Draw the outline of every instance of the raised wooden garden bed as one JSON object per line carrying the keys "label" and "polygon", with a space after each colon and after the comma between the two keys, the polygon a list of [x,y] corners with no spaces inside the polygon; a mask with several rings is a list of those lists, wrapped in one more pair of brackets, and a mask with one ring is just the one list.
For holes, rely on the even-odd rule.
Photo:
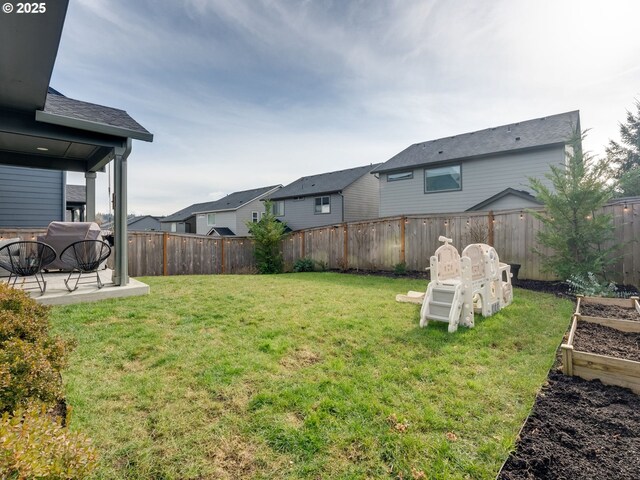
{"label": "raised wooden garden bed", "polygon": [[[577,376],[587,380],[599,379],[602,383],[629,388],[640,395],[640,361],[631,360],[611,355],[606,355],[583,351],[574,348],[576,333],[582,322],[599,325],[619,331],[628,333],[633,336],[640,336],[640,305],[638,297],[633,297],[629,299],[619,299],[588,297],[579,297],[573,319],[567,342],[561,345],[562,355],[562,368],[564,375]],[[628,310],[630,315],[624,315],[627,319],[582,315],[583,306],[590,305]]]}

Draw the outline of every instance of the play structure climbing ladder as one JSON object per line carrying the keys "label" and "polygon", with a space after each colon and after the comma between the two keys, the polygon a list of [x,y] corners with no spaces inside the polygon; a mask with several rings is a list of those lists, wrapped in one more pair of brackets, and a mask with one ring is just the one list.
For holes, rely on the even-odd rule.
{"label": "play structure climbing ladder", "polygon": [[426,326],[430,320],[448,323],[448,332],[455,332],[460,324],[469,327],[474,327],[474,311],[488,317],[512,302],[512,295],[510,266],[499,262],[498,254],[493,247],[483,244],[472,244],[464,248],[462,258],[456,248],[451,245],[451,239],[440,235],[439,240],[444,243],[430,259],[431,280],[423,300],[420,317],[420,327]]}

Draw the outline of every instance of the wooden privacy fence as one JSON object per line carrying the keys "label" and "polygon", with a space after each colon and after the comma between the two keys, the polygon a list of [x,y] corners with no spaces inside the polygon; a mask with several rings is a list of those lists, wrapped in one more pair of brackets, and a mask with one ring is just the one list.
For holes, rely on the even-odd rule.
{"label": "wooden privacy fence", "polygon": [[[403,263],[409,271],[424,271],[429,265],[429,258],[440,244],[437,237],[444,235],[453,239],[453,244],[460,250],[470,243],[484,242],[494,246],[503,262],[521,265],[519,277],[538,280],[549,280],[553,277],[542,271],[541,258],[533,253],[533,247],[540,248],[536,238],[542,223],[525,209],[495,212],[469,212],[450,214],[403,216],[340,224],[294,232],[284,239],[282,247],[286,270],[291,270],[297,259],[310,258],[327,269],[390,270]],[[129,274],[135,276],[198,274],[247,273],[256,272],[252,240],[245,238],[219,238],[158,232],[129,232]],[[615,242],[620,245],[619,255],[612,268],[613,280],[619,283],[640,285],[640,197],[620,200],[605,207],[603,211],[613,216]],[[26,240],[45,232],[41,229],[1,229],[0,236],[7,238],[18,236]]]}

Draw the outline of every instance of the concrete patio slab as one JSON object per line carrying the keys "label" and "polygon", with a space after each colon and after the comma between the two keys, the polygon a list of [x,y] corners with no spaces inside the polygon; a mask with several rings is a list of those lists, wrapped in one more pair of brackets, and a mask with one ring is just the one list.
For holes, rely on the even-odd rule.
{"label": "concrete patio slab", "polygon": [[[91,283],[80,283],[75,291],[69,293],[63,281],[68,277],[68,273],[45,273],[44,277],[47,284],[45,294],[41,294],[37,288],[25,290],[29,293],[31,297],[39,303],[49,305],[63,305],[79,303],[92,302],[107,299],[146,295],[150,292],[149,286],[133,278],[129,278],[129,284],[125,286],[115,286],[112,281],[112,269],[100,270],[100,278],[104,286],[100,290],[97,286],[94,274],[85,274],[80,282],[95,280]],[[16,286],[20,285],[20,278]],[[29,288],[36,284],[29,284]]]}

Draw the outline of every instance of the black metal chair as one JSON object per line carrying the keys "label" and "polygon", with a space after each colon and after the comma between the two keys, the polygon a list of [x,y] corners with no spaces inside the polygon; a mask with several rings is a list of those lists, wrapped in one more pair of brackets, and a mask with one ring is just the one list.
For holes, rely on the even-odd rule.
{"label": "black metal chair", "polygon": [[[8,283],[14,288],[19,277],[28,277],[33,276],[42,294],[46,292],[46,283],[41,270],[56,259],[56,253],[54,249],[46,243],[34,241],[16,241],[3,246],[0,250],[0,266],[9,272]],[[25,280],[23,283],[32,283],[34,282]]]}
{"label": "black metal chair", "polygon": [[[60,256],[60,260],[71,268],[68,278],[64,281],[66,286],[69,291],[73,291],[77,289],[79,283],[93,283],[93,280],[82,282],[80,280],[83,274],[92,273],[96,273],[96,280],[99,290],[103,287],[98,270],[100,266],[111,254],[111,247],[105,242],[98,240],[81,240],[73,243],[64,249]],[[70,288],[69,283],[74,272],[78,275],[73,288]]]}

